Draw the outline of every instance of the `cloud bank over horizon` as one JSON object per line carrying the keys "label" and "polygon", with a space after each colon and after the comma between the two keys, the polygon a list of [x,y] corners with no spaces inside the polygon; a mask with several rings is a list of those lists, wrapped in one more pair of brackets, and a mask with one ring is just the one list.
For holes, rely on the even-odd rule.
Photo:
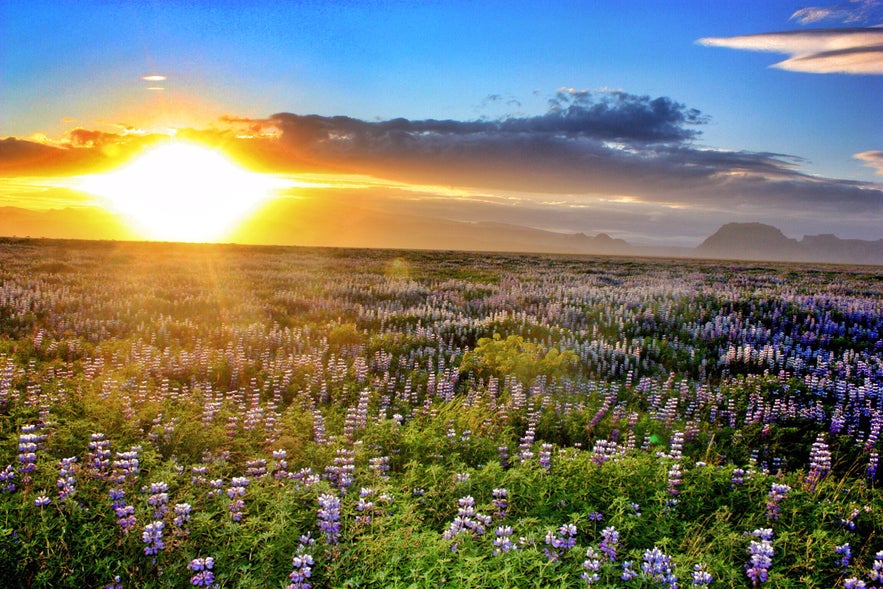
{"label": "cloud bank over horizon", "polygon": [[[305,115],[283,112],[264,118],[226,116],[208,129],[178,129],[175,137],[217,146],[250,167],[277,174],[350,175],[364,180],[312,189],[311,198],[339,199],[343,206],[362,206],[391,215],[400,213],[460,221],[498,221],[557,231],[605,232],[639,242],[689,244],[727,221],[777,221],[789,233],[831,233],[866,239],[883,238],[883,188],[882,184],[809,175],[801,170],[802,159],[795,155],[708,147],[701,144],[702,128],[710,119],[706,114],[668,97],[650,97],[617,90],[599,92],[562,88],[549,98],[545,114],[516,115],[490,120],[393,119],[370,121],[344,116]],[[37,141],[19,138],[0,139],[0,177],[47,177],[94,173],[110,169],[153,143],[170,139],[167,135],[145,132],[123,125],[118,133],[76,128],[60,141]],[[880,170],[880,151],[868,150],[854,157]],[[44,198],[59,197],[52,183]]]}

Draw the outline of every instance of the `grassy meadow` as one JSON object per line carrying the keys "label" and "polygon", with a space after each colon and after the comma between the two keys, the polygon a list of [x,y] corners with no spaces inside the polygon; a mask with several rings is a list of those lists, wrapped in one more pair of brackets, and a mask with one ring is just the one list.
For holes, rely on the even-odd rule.
{"label": "grassy meadow", "polygon": [[350,250],[6,239],[0,242],[0,587],[138,588],[198,586],[236,588],[746,587],[883,588],[883,496],[878,466],[883,415],[883,272],[882,268],[436,252]]}

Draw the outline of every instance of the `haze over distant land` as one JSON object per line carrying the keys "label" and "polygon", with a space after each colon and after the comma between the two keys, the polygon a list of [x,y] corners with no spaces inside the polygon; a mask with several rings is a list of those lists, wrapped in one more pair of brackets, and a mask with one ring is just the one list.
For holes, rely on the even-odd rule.
{"label": "haze over distant land", "polygon": [[771,224],[795,241],[742,226],[726,230],[696,251],[695,255],[832,260],[876,260],[883,223],[883,0],[854,0],[809,6],[801,1],[685,0],[665,7],[648,0],[450,2],[288,2],[181,0],[146,2],[7,0],[0,4],[0,73],[0,234],[33,236],[479,250],[683,254],[729,223]]}
{"label": "haze over distant land", "polygon": [[[322,226],[332,212],[318,205],[308,214],[295,217],[285,216],[283,203],[276,203],[276,207],[266,212],[266,217],[252,221],[261,227],[259,238],[249,237],[249,228],[246,224],[232,241],[245,244],[399,249],[447,250],[629,256],[680,257],[736,260],[817,262],[826,263],[883,265],[883,239],[875,241],[842,239],[830,234],[805,236],[800,240],[786,237],[778,228],[760,223],[731,223],[723,226],[696,247],[652,246],[635,245],[602,233],[596,235],[558,233],[514,225],[485,222],[471,223],[403,216],[392,216],[364,210],[355,210],[338,222],[339,232],[332,234],[315,229]],[[0,209],[0,236],[119,240],[137,239],[126,226],[99,212],[94,218],[80,210],[36,212],[7,207]],[[70,227],[64,221],[73,218],[78,222]]]}

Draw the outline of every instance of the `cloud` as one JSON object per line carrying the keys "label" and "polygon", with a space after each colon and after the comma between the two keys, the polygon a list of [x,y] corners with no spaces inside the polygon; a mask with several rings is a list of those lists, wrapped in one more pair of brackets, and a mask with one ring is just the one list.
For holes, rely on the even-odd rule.
{"label": "cloud", "polygon": [[791,71],[814,73],[883,74],[883,27],[862,28],[820,29],[757,34],[723,38],[715,37],[702,38],[697,41],[700,45],[789,54],[789,58],[771,66]]}
{"label": "cloud", "polygon": [[877,175],[883,175],[883,151],[879,150],[872,150],[854,154],[853,157],[863,162],[867,166],[875,169]]}
{"label": "cloud", "polygon": [[827,7],[808,7],[797,10],[791,15],[790,19],[804,25],[815,23],[828,20],[851,24],[869,22],[882,19],[883,3],[879,0],[849,0],[851,1]]}
{"label": "cloud", "polygon": [[[667,226],[669,233],[689,219],[707,219],[696,231],[708,234],[718,224],[734,220],[761,220],[774,223],[790,218],[796,227],[828,228],[823,233],[858,227],[865,237],[879,238],[879,227],[883,226],[883,184],[812,176],[801,170],[805,160],[788,154],[717,149],[698,144],[707,115],[669,98],[638,96],[621,91],[589,92],[565,87],[552,96],[545,114],[476,120],[397,119],[370,121],[349,117],[278,113],[265,118],[226,116],[209,129],[179,129],[176,136],[218,146],[253,170],[291,175],[313,173],[312,180],[327,174],[329,187],[313,186],[313,190],[332,196],[345,189],[357,195],[375,194],[365,206],[380,207],[379,193],[390,195],[383,205],[389,210],[406,206],[438,218],[501,220],[550,229],[627,231],[629,218],[639,227]],[[168,136],[102,132],[76,128],[59,147],[11,138],[0,141],[0,176],[85,173],[111,167],[153,142],[167,140]],[[880,169],[881,152],[865,152],[854,156]],[[344,185],[337,180],[344,174],[372,180]]]}

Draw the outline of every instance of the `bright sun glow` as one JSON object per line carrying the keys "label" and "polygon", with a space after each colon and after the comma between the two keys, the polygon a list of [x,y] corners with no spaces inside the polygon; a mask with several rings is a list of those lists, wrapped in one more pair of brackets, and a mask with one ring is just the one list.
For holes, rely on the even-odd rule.
{"label": "bright sun glow", "polygon": [[271,176],[247,171],[218,151],[193,143],[176,141],[161,144],[147,151],[126,165],[112,172],[83,177],[77,188],[103,198],[108,208],[125,218],[132,227],[147,239],[199,242],[220,240],[278,189],[288,186],[287,182]]}

